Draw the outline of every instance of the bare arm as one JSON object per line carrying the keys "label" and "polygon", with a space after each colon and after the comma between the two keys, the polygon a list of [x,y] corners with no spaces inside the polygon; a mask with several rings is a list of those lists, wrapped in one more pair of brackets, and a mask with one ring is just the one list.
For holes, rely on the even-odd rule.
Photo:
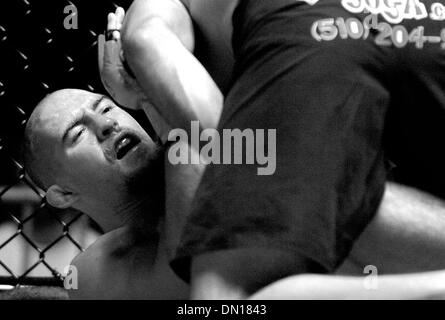
{"label": "bare arm", "polygon": [[367,299],[445,299],[445,284],[444,286],[445,274],[442,270],[436,272],[430,272],[411,274],[379,276],[373,279],[362,277],[322,275],[299,275],[286,278],[266,287],[253,295],[250,299],[266,300],[281,299],[352,299],[356,300]]}
{"label": "bare arm", "polygon": [[190,128],[190,121],[199,120],[201,128],[215,128],[218,122],[223,104],[223,97],[219,89],[209,74],[197,59],[192,54],[194,44],[193,25],[187,11],[180,1],[172,0],[136,0],[132,5],[126,16],[122,31],[122,40],[125,56],[137,79],[138,83],[150,102],[169,125],[175,128],[182,128],[188,132]]}
{"label": "bare arm", "polygon": [[[340,273],[363,275],[359,277],[332,275],[295,274],[290,262],[285,254],[271,253],[269,260],[265,252],[262,259],[255,258],[234,264],[237,258],[231,259],[235,253],[218,252],[198,257],[194,263],[194,272],[193,291],[194,297],[218,297],[222,296],[236,298],[273,299],[409,299],[443,297],[444,271],[428,272],[423,271],[445,269],[445,204],[441,200],[418,190],[388,182],[382,203],[376,216],[357,241],[345,265],[354,265],[354,269],[340,268]],[[367,265],[375,266],[379,275],[377,279],[378,290],[368,290],[366,286],[369,276],[363,277],[364,269]],[[257,280],[262,277],[265,285],[254,294],[249,288],[253,282],[242,274],[253,274]],[[245,269],[252,264],[261,270]],[[388,273],[405,273],[402,275],[380,275]],[[268,274],[263,273],[260,268],[269,269]],[[249,259],[247,254],[239,253],[245,259]],[[232,264],[238,267],[234,270],[229,268]],[[281,276],[282,280],[273,281]]]}
{"label": "bare arm", "polygon": [[[260,255],[249,261],[245,254],[238,255],[230,253],[215,253],[194,258],[192,278],[192,288],[191,295],[192,299],[259,299],[263,300],[284,299],[433,299],[445,297],[445,272],[441,271],[411,274],[378,276],[371,285],[370,279],[365,277],[332,275],[302,274],[284,277],[280,280],[272,281],[286,273],[286,264],[271,260],[265,263],[259,259]],[[252,289],[267,281],[271,283],[252,293]],[[276,255],[270,255],[271,259],[281,259]],[[270,267],[275,264],[275,273]]]}
{"label": "bare arm", "polygon": [[387,183],[384,198],[377,214],[356,242],[345,264],[339,269],[339,273],[355,273],[363,274],[363,268],[368,265],[374,265],[381,274],[416,272],[445,269],[445,203],[440,199],[413,188],[392,183]]}
{"label": "bare arm", "polygon": [[[192,22],[182,3],[175,0],[136,0],[126,15],[121,7],[108,16],[108,30],[120,29],[127,62],[134,68],[136,79],[130,77],[124,69],[120,54],[121,49],[119,41],[104,41],[99,47],[99,63],[102,81],[109,92],[121,105],[131,108],[142,108],[148,117],[161,140],[165,143],[171,129],[180,128],[190,131],[190,121],[198,120],[202,128],[207,127],[211,128],[216,127],[223,104],[222,94],[206,71],[191,53],[194,43]],[[173,252],[177,243],[194,194],[203,170],[203,165],[172,165],[166,156],[166,203],[167,221],[166,226],[169,252]],[[191,150],[190,146],[181,140],[173,146],[199,157],[198,150]],[[165,152],[169,155],[173,144]]]}
{"label": "bare arm", "polygon": [[[169,162],[168,157],[165,157],[165,208],[166,212],[165,231],[167,255],[169,259],[173,258],[180,241],[181,234],[191,209],[191,204],[204,169],[204,165],[200,164],[190,164],[174,165]],[[198,151],[191,148],[187,142],[179,141],[175,143],[175,147],[184,147],[190,157],[194,156],[199,158]],[[170,152],[169,148],[166,153]]]}
{"label": "bare arm", "polygon": [[[148,117],[152,120],[157,116],[166,122],[169,128],[181,128],[189,133],[191,121],[198,120],[201,128],[215,128],[219,120],[223,104],[223,95],[209,74],[192,53],[194,48],[194,35],[192,21],[187,11],[179,0],[135,0],[126,15],[122,28],[122,44],[126,59],[134,73],[138,83],[150,103],[142,105]],[[203,171],[203,166],[194,164],[176,166],[166,161],[166,221],[169,252],[173,253],[179,241],[182,229],[190,209],[190,204]],[[192,150],[188,145],[184,148],[191,153],[197,154],[199,150]],[[157,132],[165,136],[165,129]],[[155,119],[153,123],[162,123]],[[176,145],[184,143],[180,141]]]}

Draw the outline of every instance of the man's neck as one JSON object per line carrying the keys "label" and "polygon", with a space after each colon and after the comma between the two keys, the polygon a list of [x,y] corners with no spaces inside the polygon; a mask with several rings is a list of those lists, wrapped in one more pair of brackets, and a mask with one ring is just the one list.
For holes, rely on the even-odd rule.
{"label": "man's neck", "polygon": [[149,234],[156,233],[160,218],[163,216],[161,209],[162,207],[156,204],[156,200],[152,200],[141,197],[135,197],[131,198],[127,198],[105,204],[104,203],[93,206],[96,209],[91,209],[86,212],[92,219],[96,221],[105,233],[126,226],[142,232],[148,235]]}
{"label": "man's neck", "polygon": [[140,198],[138,199],[134,199],[123,204],[117,207],[114,212],[114,215],[119,218],[121,222],[121,226],[125,225],[130,227],[133,229],[142,231],[145,233],[149,233],[158,232],[159,221],[162,216],[161,208],[153,201],[146,198]]}

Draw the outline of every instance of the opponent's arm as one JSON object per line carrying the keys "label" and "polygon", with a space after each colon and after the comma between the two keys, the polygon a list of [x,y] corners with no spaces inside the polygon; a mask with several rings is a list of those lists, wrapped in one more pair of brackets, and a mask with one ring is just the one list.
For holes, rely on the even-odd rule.
{"label": "opponent's arm", "polygon": [[[355,273],[363,275],[365,265],[373,265],[378,269],[378,290],[366,290],[366,282],[370,278],[333,275],[328,276],[305,274],[290,276],[298,272],[287,254],[257,250],[256,257],[252,249],[248,255],[240,251],[227,252],[223,251],[200,256],[194,262],[193,291],[195,297],[206,297],[211,292],[217,296],[246,297],[257,291],[251,298],[266,299],[344,298],[391,299],[443,297],[443,271],[416,273],[431,270],[445,269],[445,239],[443,232],[445,225],[445,204],[439,199],[415,189],[391,183],[387,183],[382,203],[375,217],[357,240],[348,258],[357,268]],[[385,273],[403,273],[403,275],[381,275]],[[236,263],[237,259],[244,259],[243,263]],[[274,283],[280,276],[283,280]],[[206,286],[213,288],[210,292]],[[248,278],[254,273],[253,279]],[[262,285],[264,289],[257,290]]]}
{"label": "opponent's arm", "polygon": [[385,300],[402,299],[445,299],[445,286],[443,283],[445,279],[445,273],[442,271],[421,273],[379,276],[372,279],[364,277],[321,275],[298,275],[286,278],[264,288],[250,297],[250,299],[259,300],[288,299],[350,299],[354,300],[371,299]]}
{"label": "opponent's arm", "polygon": [[[388,182],[383,199],[378,212],[355,243],[353,249],[348,258],[349,265],[355,265],[355,269],[360,273],[363,273],[363,268],[367,265],[373,265],[378,268],[379,274],[416,272],[445,269],[445,205],[444,201],[424,192],[410,187]],[[340,268],[340,273],[347,268]]]}
{"label": "opponent's arm", "polygon": [[[371,280],[364,277],[331,275],[307,274],[285,276],[286,272],[291,275],[289,265],[284,254],[250,251],[252,252],[219,252],[201,255],[194,259],[192,270],[191,295],[192,299],[257,299],[261,300],[284,299],[430,299],[445,298],[445,272],[441,271],[411,274],[379,276]],[[262,288],[256,289],[262,284]],[[283,258],[284,262],[279,260]]]}
{"label": "opponent's arm", "polygon": [[223,104],[223,97],[219,89],[209,74],[192,53],[194,45],[194,38],[192,21],[186,9],[179,0],[135,0],[129,10],[124,21],[121,34],[125,58],[135,75],[140,86],[150,102],[170,126],[190,131],[190,121],[199,119],[201,128],[215,128],[218,122]]}

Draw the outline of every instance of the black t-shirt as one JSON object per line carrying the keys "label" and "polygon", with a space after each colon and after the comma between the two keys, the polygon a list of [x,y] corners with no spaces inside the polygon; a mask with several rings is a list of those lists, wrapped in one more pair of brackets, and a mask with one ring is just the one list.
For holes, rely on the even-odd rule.
{"label": "black t-shirt", "polygon": [[190,258],[206,252],[239,248],[260,247],[284,251],[298,259],[306,259],[312,263],[310,272],[332,272],[349,253],[354,241],[373,217],[381,200],[386,179],[385,160],[390,159],[396,166],[392,174],[397,179],[443,196],[443,156],[438,152],[445,130],[445,1],[415,0],[391,1],[342,0],[297,1],[293,0],[242,0],[234,15],[233,46],[236,58],[236,70],[233,85],[226,99],[219,127],[220,133],[224,129],[276,129],[276,169],[273,175],[259,176],[255,165],[209,165],[204,175],[172,267],[183,278],[188,278]]}

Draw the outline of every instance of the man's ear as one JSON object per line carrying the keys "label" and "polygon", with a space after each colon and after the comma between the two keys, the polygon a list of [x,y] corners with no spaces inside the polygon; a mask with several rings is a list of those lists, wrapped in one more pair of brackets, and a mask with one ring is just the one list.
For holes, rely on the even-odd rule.
{"label": "man's ear", "polygon": [[51,185],[53,186],[49,187],[46,193],[46,198],[48,203],[52,206],[61,209],[65,209],[70,207],[77,201],[78,197],[78,195],[63,188],[57,185]]}

